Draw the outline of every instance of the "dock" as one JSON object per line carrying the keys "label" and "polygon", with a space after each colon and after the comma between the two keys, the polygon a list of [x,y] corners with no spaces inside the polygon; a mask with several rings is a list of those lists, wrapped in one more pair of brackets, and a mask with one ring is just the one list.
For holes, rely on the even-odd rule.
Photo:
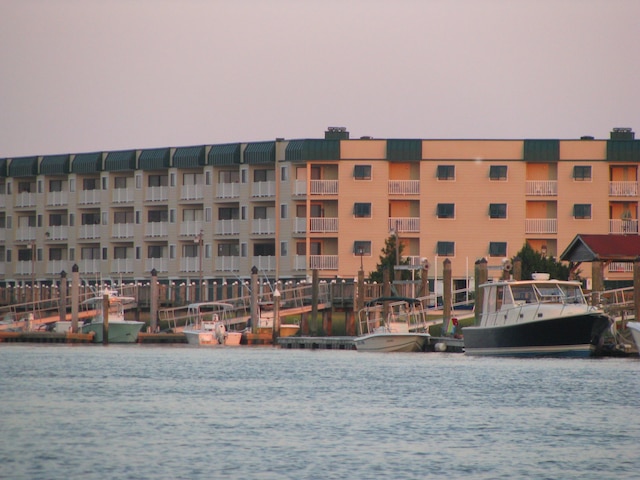
{"label": "dock", "polygon": [[[283,337],[278,339],[278,345],[283,348],[290,349],[316,349],[339,350],[355,350],[355,339],[358,337],[348,336],[316,337],[305,336],[297,337]],[[464,340],[450,337],[429,337],[425,351],[430,352],[441,352],[462,353],[464,350]]]}
{"label": "dock", "polygon": [[9,343],[53,343],[57,344],[68,343],[79,344],[77,343],[88,344],[93,343],[94,333],[74,333],[66,332],[60,333],[40,331],[21,332],[9,331],[0,331],[0,343],[4,342]]}

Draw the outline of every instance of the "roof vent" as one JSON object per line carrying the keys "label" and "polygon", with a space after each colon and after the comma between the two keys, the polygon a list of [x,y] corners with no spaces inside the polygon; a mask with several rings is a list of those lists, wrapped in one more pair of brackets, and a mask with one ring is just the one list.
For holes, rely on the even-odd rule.
{"label": "roof vent", "polygon": [[590,136],[586,135],[588,136],[582,136],[581,135],[580,140],[594,140],[594,136]]}
{"label": "roof vent", "polygon": [[631,128],[625,127],[616,127],[618,128],[613,128],[609,138],[612,140],[632,140],[635,138],[635,134]]}
{"label": "roof vent", "polygon": [[325,139],[332,140],[344,140],[349,139],[349,133],[345,127],[331,127],[330,125],[325,133]]}

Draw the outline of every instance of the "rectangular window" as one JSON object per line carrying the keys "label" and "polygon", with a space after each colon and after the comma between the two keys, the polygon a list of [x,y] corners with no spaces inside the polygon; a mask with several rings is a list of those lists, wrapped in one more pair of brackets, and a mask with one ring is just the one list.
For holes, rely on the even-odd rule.
{"label": "rectangular window", "polygon": [[75,189],[76,184],[76,180],[77,179],[73,178],[69,180],[69,191],[71,192],[75,192],[76,188]]}
{"label": "rectangular window", "polygon": [[170,175],[170,187],[175,187],[176,185],[176,173],[174,172],[173,171]]}
{"label": "rectangular window", "polygon": [[241,209],[241,218],[242,220],[246,220],[247,218],[247,208],[246,206],[242,206]]}
{"label": "rectangular window", "polygon": [[489,204],[489,214],[490,218],[497,219],[503,219],[507,218],[507,204]]}
{"label": "rectangular window", "polygon": [[52,192],[62,192],[62,180],[50,180],[49,185],[49,191]]}
{"label": "rectangular window", "polygon": [[247,173],[248,173],[247,169],[242,169],[241,172],[241,183],[245,184],[246,182],[247,184]]}
{"label": "rectangular window", "polygon": [[211,171],[206,171],[205,174],[205,185],[211,185]]}
{"label": "rectangular window", "polygon": [[371,180],[371,165],[358,165],[354,166],[354,179],[359,180]]}
{"label": "rectangular window", "polygon": [[235,171],[220,171],[218,175],[219,183],[239,183],[239,173],[236,169]]}
{"label": "rectangular window", "polygon": [[489,174],[490,180],[494,180],[498,181],[503,180],[503,181],[507,179],[507,165],[491,165]]}
{"label": "rectangular window", "polygon": [[455,242],[447,241],[437,241],[437,256],[453,256],[455,253]]}
{"label": "rectangular window", "polygon": [[238,208],[234,207],[219,207],[218,214],[218,220],[227,220],[238,219]]}
{"label": "rectangular window", "polygon": [[574,204],[573,215],[575,219],[591,219],[591,204]]}
{"label": "rectangular window", "polygon": [[114,180],[114,189],[126,189],[127,187],[127,177],[115,177]]}
{"label": "rectangular window", "polygon": [[151,187],[155,187],[168,186],[168,176],[166,175],[149,175],[148,180],[148,186]]}
{"label": "rectangular window", "polygon": [[241,243],[241,257],[247,257],[248,255],[248,244],[246,243]]}
{"label": "rectangular window", "polygon": [[354,216],[357,218],[370,218],[371,216],[371,203],[355,203],[354,206]]}
{"label": "rectangular window", "polygon": [[212,216],[212,211],[211,207],[206,207],[204,211],[205,211],[205,222],[211,222]]}
{"label": "rectangular window", "polygon": [[490,242],[489,247],[489,255],[492,257],[506,257],[507,253],[507,242]]}
{"label": "rectangular window", "polygon": [[171,209],[169,212],[169,222],[172,223],[176,223],[176,211],[175,209]]}
{"label": "rectangular window", "polygon": [[280,256],[284,257],[287,256],[288,252],[288,242],[284,241],[280,242]]}
{"label": "rectangular window", "polygon": [[114,247],[114,254],[113,258],[116,259],[126,259],[127,257],[127,247]]}
{"label": "rectangular window", "polygon": [[69,260],[71,261],[75,261],[75,248],[71,247],[70,249],[69,247]]}
{"label": "rectangular window", "polygon": [[135,249],[135,258],[138,260],[142,259],[141,258],[141,248],[140,246],[136,246]]}
{"label": "rectangular window", "polygon": [[267,219],[267,207],[259,206],[261,207],[254,207],[254,213],[253,218],[256,219]]}
{"label": "rectangular window", "polygon": [[574,166],[573,171],[573,177],[575,181],[584,181],[591,180],[592,173],[591,172],[591,166]]}
{"label": "rectangular window", "polygon": [[283,182],[288,181],[289,177],[289,173],[288,166],[282,166],[281,169],[281,181]]}
{"label": "rectangular window", "polygon": [[451,165],[439,165],[437,168],[437,180],[455,180],[455,166]]}
{"label": "rectangular window", "polygon": [[282,219],[286,219],[288,216],[288,205],[286,204],[281,204],[280,207],[280,218]]}
{"label": "rectangular window", "polygon": [[254,170],[253,181],[256,182],[266,182],[267,180],[267,174],[268,170]]}
{"label": "rectangular window", "polygon": [[163,247],[158,245],[153,245],[155,246],[148,246],[148,258],[162,258],[163,254]]}
{"label": "rectangular window", "polygon": [[108,190],[108,177],[104,176],[106,177],[102,177],[102,190]]}
{"label": "rectangular window", "polygon": [[141,189],[142,187],[142,176],[139,174],[138,173],[135,177],[135,188],[137,189]]}
{"label": "rectangular window", "polygon": [[169,258],[171,259],[175,259],[176,257],[176,245],[172,244],[173,245],[169,245]]}
{"label": "rectangular window", "polygon": [[84,179],[83,180],[83,190],[94,190],[98,189],[98,179],[94,178],[86,178]]}
{"label": "rectangular window", "polygon": [[437,217],[440,218],[454,218],[455,214],[455,204],[451,204],[447,203],[448,204],[441,203],[443,204],[437,204]]}
{"label": "rectangular window", "polygon": [[359,256],[371,256],[371,241],[355,241],[354,244],[354,249],[353,251],[354,255]]}
{"label": "rectangular window", "polygon": [[148,212],[148,222],[152,223],[159,222],[167,222],[168,220],[168,211],[166,210],[151,210],[149,211]]}
{"label": "rectangular window", "polygon": [[42,180],[38,180],[37,185],[37,189],[38,193],[43,193],[43,182]]}
{"label": "rectangular window", "polygon": [[218,245],[218,256],[221,257],[235,256],[239,256],[239,248],[238,244],[232,243],[222,243]]}

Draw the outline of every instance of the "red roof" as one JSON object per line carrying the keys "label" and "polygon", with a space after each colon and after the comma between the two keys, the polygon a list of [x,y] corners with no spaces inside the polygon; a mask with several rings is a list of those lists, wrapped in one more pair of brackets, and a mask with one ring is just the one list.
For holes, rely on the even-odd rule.
{"label": "red roof", "polygon": [[[640,235],[595,235],[583,234],[576,236],[561,256],[561,260],[574,261],[590,261],[595,259],[621,261],[621,260],[632,261],[636,259],[640,254]],[[585,258],[586,252],[591,259]]]}

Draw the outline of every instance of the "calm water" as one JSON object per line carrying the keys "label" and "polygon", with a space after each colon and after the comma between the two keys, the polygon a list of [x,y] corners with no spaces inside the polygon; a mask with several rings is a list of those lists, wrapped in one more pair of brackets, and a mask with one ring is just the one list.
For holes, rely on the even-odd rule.
{"label": "calm water", "polygon": [[382,478],[565,479],[640,478],[640,420],[637,415],[640,402],[640,363],[638,359],[565,360],[553,359],[484,359],[455,354],[368,354],[351,351],[284,350],[269,348],[193,348],[186,346],[35,346],[9,345],[0,347],[0,479],[75,479],[344,478],[355,479]]}

